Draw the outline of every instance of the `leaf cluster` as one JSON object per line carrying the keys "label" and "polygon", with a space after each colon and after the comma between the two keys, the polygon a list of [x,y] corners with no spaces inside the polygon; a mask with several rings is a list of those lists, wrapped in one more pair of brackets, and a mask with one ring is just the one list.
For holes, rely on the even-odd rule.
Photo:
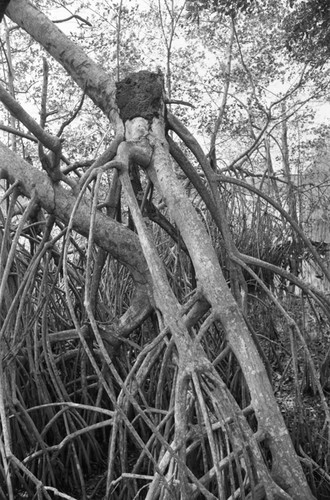
{"label": "leaf cluster", "polygon": [[[321,66],[328,60],[330,53],[330,5],[328,0],[308,0],[299,2],[296,0],[287,0],[283,2],[276,1],[277,8],[284,7],[290,12],[286,15],[283,22],[284,36],[284,44],[287,50],[300,62],[309,62],[316,66]],[[186,7],[187,14],[186,15],[187,20],[194,21],[199,23],[202,12],[207,11],[211,14],[216,14],[221,16],[228,16],[235,20],[241,14],[250,16],[255,13],[267,10],[272,5],[265,2],[261,4],[256,0],[187,0]]]}
{"label": "leaf cluster", "polygon": [[286,35],[286,47],[298,61],[309,62],[316,66],[323,65],[328,59],[330,55],[330,5],[328,0],[309,0],[296,6],[295,10],[284,19],[284,27]]}
{"label": "leaf cluster", "polygon": [[207,10],[235,18],[239,12],[246,13],[250,13],[254,10],[257,5],[257,0],[197,0],[199,1],[188,0],[186,6],[188,13],[187,18],[196,19],[202,10]]}

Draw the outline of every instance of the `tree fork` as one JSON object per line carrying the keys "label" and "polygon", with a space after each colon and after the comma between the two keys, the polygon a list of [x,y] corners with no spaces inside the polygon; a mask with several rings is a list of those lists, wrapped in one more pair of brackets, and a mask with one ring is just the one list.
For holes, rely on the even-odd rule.
{"label": "tree fork", "polygon": [[[265,368],[260,358],[239,308],[226,283],[210,239],[195,210],[175,175],[165,134],[164,105],[161,99],[162,88],[160,74],[144,72],[129,75],[124,81],[117,84],[117,100],[121,116],[125,120],[126,141],[119,146],[117,159],[122,162],[121,177],[123,185],[152,278],[153,296],[156,306],[160,311],[165,324],[169,326],[176,343],[181,363],[185,363],[187,376],[191,376],[196,370],[207,371],[210,367],[199,343],[193,341],[180,318],[179,305],[168,283],[163,265],[152,243],[145,226],[131,186],[127,168],[131,161],[135,161],[145,168],[150,178],[162,195],[172,217],[180,231],[194,265],[199,286],[205,298],[211,306],[212,319],[220,321],[226,333],[228,341],[240,364],[250,390],[252,403],[259,423],[259,430],[264,431],[269,437],[269,445],[273,459],[272,476],[278,485],[294,499],[311,499],[312,495],[309,488],[274,396]],[[265,469],[259,462],[260,471],[267,492],[271,497],[274,491],[268,481]],[[230,402],[227,411],[238,414]],[[222,393],[222,402],[226,399]],[[255,447],[256,458],[258,454]]]}
{"label": "tree fork", "polygon": [[[177,459],[182,478],[182,457],[186,446],[187,426],[185,419],[186,398],[189,382],[193,380],[193,385],[203,386],[205,376],[214,384],[214,388],[211,392],[215,401],[221,401],[221,411],[217,416],[222,427],[226,427],[227,422],[232,422],[234,427],[232,431],[231,442],[235,448],[241,450],[245,458],[247,469],[256,468],[259,474],[260,482],[269,494],[276,493],[279,498],[287,499],[291,498],[279,489],[272,480],[265,465],[256,440],[239,407],[201,348],[200,344],[191,338],[186,325],[182,318],[179,304],[170,287],[162,261],[158,255],[142,216],[130,180],[128,166],[134,160],[147,169],[153,154],[153,149],[150,145],[149,126],[147,121],[138,117],[131,120],[127,128],[127,137],[129,141],[120,144],[116,159],[108,165],[118,169],[127,200],[140,240],[143,251],[150,270],[152,280],[151,291],[156,309],[161,313],[163,324],[168,327],[175,341],[179,356],[179,373],[176,390],[175,409],[175,434],[171,447],[173,451],[180,450]],[[152,482],[147,496],[147,500],[152,500],[158,488],[160,479],[157,474]],[[171,459],[172,454],[168,452],[161,460],[159,466],[164,472]],[[215,474],[218,478],[218,490],[222,491],[219,471]],[[244,449],[251,448],[253,455],[252,460]],[[217,470],[216,449],[214,455],[215,468]],[[184,494],[188,495],[188,489]]]}

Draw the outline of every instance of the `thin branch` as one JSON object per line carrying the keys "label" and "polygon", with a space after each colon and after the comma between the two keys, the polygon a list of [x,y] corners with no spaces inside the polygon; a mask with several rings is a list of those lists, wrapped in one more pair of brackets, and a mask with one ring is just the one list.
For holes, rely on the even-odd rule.
{"label": "thin branch", "polygon": [[74,14],[66,18],[58,20],[53,20],[52,22],[55,24],[57,24],[69,21],[72,19],[76,19],[80,21],[84,24],[89,25],[87,26],[93,27],[93,26],[89,21],[77,14]]}
{"label": "thin branch", "polygon": [[46,147],[56,153],[60,148],[60,143],[59,139],[46,132],[24,109],[5,89],[0,83],[0,99],[12,115],[24,124],[24,125],[30,132],[34,134],[37,139]]}
{"label": "thin branch", "polygon": [[217,163],[216,162],[216,148],[215,144],[217,135],[221,126],[225,112],[230,83],[232,55],[233,44],[235,32],[234,27],[234,22],[232,19],[231,29],[226,66],[225,75],[225,81],[222,100],[220,106],[218,115],[211,138],[209,155],[213,169],[216,170]]}
{"label": "thin branch", "polygon": [[279,205],[276,201],[266,194],[254,186],[247,183],[241,180],[220,174],[215,174],[215,177],[221,182],[226,182],[241,186],[253,192],[259,196],[264,199],[278,211],[289,223],[299,236],[311,253],[322,271],[330,282],[330,272],[324,264],[320,256],[310,241],[296,221],[292,219],[285,209]]}
{"label": "thin branch", "polygon": [[68,119],[64,121],[60,127],[59,131],[57,132],[56,136],[59,137],[61,136],[65,128],[66,127],[71,123],[72,123],[77,116],[83,105],[85,97],[85,91],[84,91],[76,109],[73,113]]}
{"label": "thin branch", "polygon": [[37,143],[39,139],[35,139],[37,138],[33,136],[20,131],[15,128],[1,124],[0,125],[0,129],[4,131],[15,135],[32,141]]}

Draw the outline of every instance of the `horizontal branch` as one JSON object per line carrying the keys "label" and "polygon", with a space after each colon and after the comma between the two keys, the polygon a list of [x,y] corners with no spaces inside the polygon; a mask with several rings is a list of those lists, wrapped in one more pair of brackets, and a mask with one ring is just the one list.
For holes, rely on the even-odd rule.
{"label": "horizontal branch", "polygon": [[[54,184],[45,173],[25,161],[6,147],[1,141],[0,143],[0,178],[6,178],[11,183],[18,181],[22,194],[29,198],[35,193],[41,206],[49,213],[53,214],[64,223],[68,223],[71,213],[76,201],[75,197],[70,190],[64,188],[59,184]],[[134,278],[140,283],[146,283],[148,270],[137,235],[126,227],[102,213],[98,212],[96,218],[94,231],[96,244],[103,248],[130,270]],[[73,229],[84,236],[88,236],[91,207],[86,201],[82,201],[75,213]]]}

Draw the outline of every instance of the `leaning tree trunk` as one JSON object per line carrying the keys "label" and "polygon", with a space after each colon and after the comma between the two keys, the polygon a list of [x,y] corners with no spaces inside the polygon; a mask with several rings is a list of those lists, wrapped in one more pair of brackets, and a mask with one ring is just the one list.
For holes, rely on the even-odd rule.
{"label": "leaning tree trunk", "polygon": [[[113,159],[89,173],[89,179],[102,173],[106,168],[114,168],[118,170],[137,231],[144,258],[138,261],[149,266],[143,274],[150,301],[154,306],[169,343],[173,338],[176,348],[177,375],[175,381],[174,414],[174,430],[173,439],[156,458],[155,473],[150,483],[147,498],[167,498],[167,490],[177,490],[183,499],[194,497],[199,491],[207,498],[215,498],[207,488],[212,481],[218,498],[225,499],[224,470],[230,475],[232,495],[247,494],[254,498],[312,499],[311,494],[276,401],[265,369],[239,308],[226,283],[209,236],[175,174],[165,133],[163,87],[161,75],[145,72],[134,74],[119,84],[117,91],[113,79],[99,68],[77,47],[73,44],[40,12],[25,0],[12,0],[7,11],[10,18],[24,29],[58,61],[110,119],[116,129],[119,146]],[[195,303],[207,302],[209,307],[202,324],[192,333],[168,282],[165,270],[143,220],[130,182],[129,169],[133,163],[143,168],[167,205],[170,216],[176,223],[194,266],[198,284],[194,299]],[[243,371],[251,396],[251,408],[258,422],[258,432],[254,435],[245,416],[203,350],[202,342],[208,330],[219,321],[224,330],[227,340]],[[188,405],[193,405],[195,414],[200,414],[202,438],[210,448],[213,462],[206,477],[197,477],[187,466],[193,424],[187,412]],[[65,220],[67,210],[61,210],[61,203],[53,203],[57,196],[62,196],[59,186],[48,179],[49,193],[39,193],[41,203],[45,209]],[[102,243],[102,230],[97,225],[94,238],[104,248],[138,272],[140,263],[127,261],[127,255],[121,256],[116,245],[118,234],[107,233],[108,244]],[[11,159],[11,164],[3,168],[2,174],[13,180],[20,180],[24,186],[22,170],[12,168],[20,161]],[[269,471],[260,449],[260,442],[270,450],[273,463]],[[77,211],[75,219],[75,229],[86,234],[85,223]],[[25,178],[25,193],[29,196],[34,188],[38,195],[38,184],[32,187]],[[99,225],[105,216],[97,215]],[[139,89],[140,95],[134,94],[134,89]],[[120,234],[124,241],[127,233]],[[222,439],[216,438],[220,432]]]}
{"label": "leaning tree trunk", "polygon": [[[113,166],[119,168],[129,204],[151,274],[153,286],[153,299],[162,316],[165,326],[169,326],[179,353],[179,367],[177,411],[177,424],[181,439],[186,433],[186,424],[180,411],[184,412],[186,392],[190,383],[194,384],[198,376],[208,374],[211,367],[202,351],[200,342],[213,323],[219,321],[226,332],[228,341],[240,364],[251,394],[251,402],[258,420],[258,429],[265,433],[272,456],[272,478],[293,498],[312,498],[276,401],[264,366],[241,313],[225,281],[217,258],[206,230],[197,215],[174,171],[165,134],[165,123],[163,117],[162,88],[160,75],[141,72],[130,76],[118,85],[118,101],[126,127],[125,142],[121,144]],[[167,205],[170,215],[179,229],[194,266],[198,284],[196,299],[202,295],[210,305],[209,315],[201,326],[195,338],[191,338],[180,319],[179,306],[168,284],[165,272],[145,227],[130,184],[129,171],[130,162],[135,162],[145,169]],[[274,492],[274,485],[269,483],[265,467],[261,465],[257,446],[246,425],[244,431],[249,438],[244,443],[234,434],[233,439],[235,447],[241,449],[254,443],[253,449],[254,459],[258,465],[258,472],[267,492]],[[224,393],[221,398],[225,408],[233,415],[239,413],[228,394],[227,407]],[[219,396],[220,388],[227,393],[218,376],[213,375],[214,397]],[[234,430],[239,434],[239,426]],[[186,445],[180,441],[180,446]]]}

